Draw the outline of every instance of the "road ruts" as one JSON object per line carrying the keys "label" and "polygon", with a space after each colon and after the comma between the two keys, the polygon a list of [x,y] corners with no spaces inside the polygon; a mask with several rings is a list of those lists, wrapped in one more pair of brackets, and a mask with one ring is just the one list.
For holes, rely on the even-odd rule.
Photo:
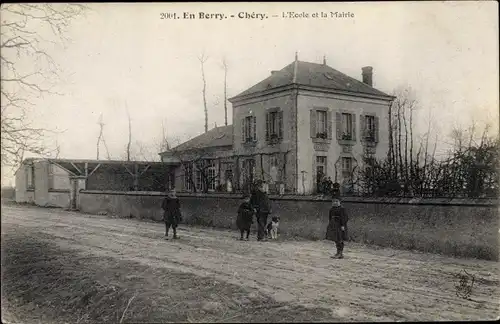
{"label": "road ruts", "polygon": [[[323,241],[310,242],[284,241],[276,242],[238,241],[236,232],[203,228],[181,227],[179,231],[180,241],[163,241],[164,224],[81,214],[55,209],[2,206],[2,233],[17,227],[29,227],[51,236],[53,241],[63,247],[71,247],[86,253],[135,261],[155,267],[165,267],[202,276],[212,276],[219,280],[257,289],[277,300],[303,305],[330,308],[333,316],[348,321],[398,321],[491,320],[499,317],[499,262],[453,258],[437,255],[369,247],[358,244],[346,244],[346,258],[342,260],[332,260],[333,244]],[[476,276],[476,283],[470,300],[465,300],[456,296],[455,289],[457,281],[453,275],[464,269]]]}

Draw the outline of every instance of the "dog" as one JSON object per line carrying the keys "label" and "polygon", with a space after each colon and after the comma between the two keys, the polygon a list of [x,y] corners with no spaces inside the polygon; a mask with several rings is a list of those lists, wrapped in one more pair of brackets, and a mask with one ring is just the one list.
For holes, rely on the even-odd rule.
{"label": "dog", "polygon": [[274,216],[271,221],[266,227],[266,236],[272,238],[270,239],[276,240],[278,236],[279,221],[279,217]]}

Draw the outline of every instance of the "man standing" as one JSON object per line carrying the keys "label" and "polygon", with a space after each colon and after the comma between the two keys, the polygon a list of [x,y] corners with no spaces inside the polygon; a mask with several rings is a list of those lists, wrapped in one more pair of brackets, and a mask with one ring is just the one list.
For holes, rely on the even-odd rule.
{"label": "man standing", "polygon": [[264,190],[264,182],[260,180],[257,181],[250,200],[250,203],[256,211],[256,215],[258,228],[257,239],[258,241],[262,241],[265,237],[265,228],[267,224],[267,220],[268,216],[271,212],[270,200]]}
{"label": "man standing", "polygon": [[176,196],[175,189],[172,189],[162,203],[162,208],[164,211],[164,219],[166,230],[165,235],[165,239],[168,239],[169,228],[172,227],[173,231],[173,238],[178,240],[177,232],[176,230],[178,225],[182,220],[180,209],[180,204],[179,200]]}
{"label": "man standing", "polygon": [[333,198],[332,202],[332,206],[329,212],[329,223],[327,229],[326,235],[326,239],[329,240],[334,241],[336,245],[337,252],[332,258],[342,259],[343,257],[344,241],[347,240],[347,225],[348,217],[346,212],[343,206],[341,206],[341,201],[337,198]]}

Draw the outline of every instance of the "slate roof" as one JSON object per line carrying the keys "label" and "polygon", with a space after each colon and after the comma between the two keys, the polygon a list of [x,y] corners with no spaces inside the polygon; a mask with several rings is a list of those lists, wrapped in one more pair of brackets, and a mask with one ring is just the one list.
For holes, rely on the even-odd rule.
{"label": "slate roof", "polygon": [[232,124],[227,126],[222,126],[214,128],[179,145],[172,149],[176,151],[183,151],[191,149],[196,149],[214,147],[228,146],[232,146],[233,128]]}
{"label": "slate roof", "polygon": [[[379,96],[390,97],[389,95],[351,77],[338,71],[327,65],[301,61],[297,61],[296,84],[352,92]],[[264,91],[270,89],[293,84],[294,66],[296,62],[292,62],[281,70],[275,72],[267,78],[232,98],[233,99],[243,96]]]}

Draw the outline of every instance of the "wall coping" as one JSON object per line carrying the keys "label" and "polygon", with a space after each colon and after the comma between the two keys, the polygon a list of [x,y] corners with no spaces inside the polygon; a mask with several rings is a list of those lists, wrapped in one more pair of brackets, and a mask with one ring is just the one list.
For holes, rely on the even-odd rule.
{"label": "wall coping", "polygon": [[[470,199],[456,198],[452,199],[444,198],[392,198],[370,197],[341,197],[342,201],[348,203],[369,203],[376,204],[419,205],[450,206],[468,206],[477,207],[481,206],[500,207],[500,199],[488,199],[484,198],[476,199]],[[87,194],[125,195],[128,196],[166,196],[165,192],[133,191],[119,191],[81,190],[80,193]],[[241,199],[243,195],[239,193],[192,193],[178,192],[177,197],[217,198]],[[288,195],[278,196],[280,195],[269,195],[270,200],[301,201],[308,201],[329,202],[331,199],[320,196]]]}

